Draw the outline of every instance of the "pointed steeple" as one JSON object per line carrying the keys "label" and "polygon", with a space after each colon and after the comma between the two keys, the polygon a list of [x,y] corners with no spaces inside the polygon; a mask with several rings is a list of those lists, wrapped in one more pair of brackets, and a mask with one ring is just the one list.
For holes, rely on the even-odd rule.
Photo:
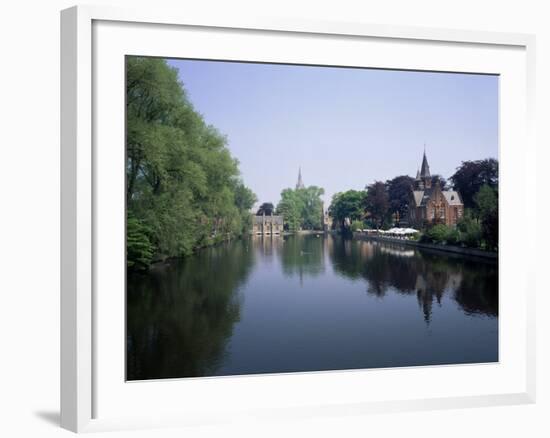
{"label": "pointed steeple", "polygon": [[301,167],[299,167],[298,180],[296,184],[296,189],[301,189],[305,188],[305,187],[302,180],[301,171]]}
{"label": "pointed steeple", "polygon": [[426,147],[424,143],[423,159],[421,166],[419,175],[417,177],[418,185],[422,190],[429,189],[432,187],[431,181],[431,176],[426,154]]}
{"label": "pointed steeple", "polygon": [[417,169],[416,178],[414,179],[419,180],[420,180],[420,172],[418,168]]}
{"label": "pointed steeple", "polygon": [[424,150],[423,159],[420,172],[420,177],[425,178],[431,177],[431,176],[427,159],[425,149]]}

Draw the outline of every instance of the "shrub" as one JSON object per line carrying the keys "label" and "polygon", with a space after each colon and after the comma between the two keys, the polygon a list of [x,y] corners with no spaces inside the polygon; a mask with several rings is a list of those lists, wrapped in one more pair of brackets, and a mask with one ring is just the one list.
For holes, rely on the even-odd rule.
{"label": "shrub", "polygon": [[154,248],[149,237],[151,230],[135,217],[129,216],[127,222],[127,239],[126,243],[127,261],[127,267],[135,269],[145,269],[150,265],[154,251]]}
{"label": "shrub", "polygon": [[354,233],[355,232],[362,229],[363,227],[363,223],[360,221],[354,221],[351,225],[351,229]]}
{"label": "shrub", "polygon": [[498,194],[497,190],[487,185],[483,185],[480,189],[478,193],[474,196],[474,200],[477,206],[479,213],[481,229],[481,235],[487,248],[493,250],[498,247]]}
{"label": "shrub", "polygon": [[438,243],[436,244],[446,243],[448,237],[452,229],[442,224],[437,224],[427,229],[422,238],[422,241],[429,243]]}
{"label": "shrub", "polygon": [[479,248],[481,244],[482,232],[481,227],[478,221],[474,218],[469,210],[467,210],[462,218],[457,225],[457,227],[460,233],[460,241],[466,246],[472,248]]}
{"label": "shrub", "polygon": [[461,243],[461,235],[459,231],[455,228],[454,228],[449,231],[449,232],[447,236],[447,244],[452,245],[457,245]]}

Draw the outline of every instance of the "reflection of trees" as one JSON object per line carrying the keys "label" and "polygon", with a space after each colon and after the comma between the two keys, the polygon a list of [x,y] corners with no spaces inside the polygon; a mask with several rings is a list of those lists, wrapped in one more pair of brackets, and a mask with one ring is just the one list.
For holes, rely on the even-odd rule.
{"label": "reflection of trees", "polygon": [[492,316],[498,316],[498,269],[496,265],[483,265],[480,273],[480,266],[475,266],[476,269],[465,269],[461,284],[454,290],[454,298],[467,313],[472,314],[482,314]]}
{"label": "reflection of trees", "polygon": [[226,342],[232,332],[234,323],[239,320],[241,303],[237,291],[239,286],[246,280],[253,263],[253,253],[249,248],[249,241],[241,241],[206,249],[191,257],[158,267],[145,275],[128,275],[127,308],[127,376],[129,380],[159,378],[200,376],[210,374],[219,366],[223,357]]}
{"label": "reflection of trees", "polygon": [[330,254],[335,271],[339,274],[352,279],[362,278],[368,281],[368,292],[382,298],[389,288],[393,287],[399,292],[408,293],[413,290],[417,279],[416,257],[411,257],[411,251],[405,252],[406,256],[400,256],[399,247],[385,244],[379,244],[375,242],[355,241],[343,239],[335,239],[333,246],[334,250]]}
{"label": "reflection of trees", "polygon": [[482,261],[475,261],[462,257],[449,256],[441,253],[413,251],[409,248],[388,243],[346,240],[335,238],[331,246],[330,257],[336,273],[352,279],[364,278],[367,282],[367,292],[382,298],[390,289],[398,293],[407,294],[416,294],[418,302],[427,323],[431,320],[432,309],[434,301],[441,305],[442,296],[446,293],[452,293],[452,296],[466,313],[498,316],[498,268],[496,264]]}
{"label": "reflection of trees", "polygon": [[300,234],[286,237],[282,246],[282,249],[280,253],[283,273],[288,276],[299,275],[301,279],[304,276],[315,276],[320,274],[325,271],[324,260],[324,245],[325,239],[314,235],[298,235]]}

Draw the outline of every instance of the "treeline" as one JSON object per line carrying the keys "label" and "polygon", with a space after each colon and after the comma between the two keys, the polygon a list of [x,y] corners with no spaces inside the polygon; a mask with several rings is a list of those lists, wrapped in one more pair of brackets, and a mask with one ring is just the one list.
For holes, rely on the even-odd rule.
{"label": "treeline", "polygon": [[283,215],[285,227],[288,231],[307,230],[319,230],[323,228],[323,206],[321,197],[324,193],[324,189],[316,186],[309,186],[309,187],[293,189],[289,188],[285,189],[281,192],[281,199],[277,206],[276,210],[277,214]]}
{"label": "treeline", "polygon": [[[334,225],[340,228],[354,227],[359,228],[384,228],[393,226],[399,219],[405,217],[408,212],[408,204],[410,197],[410,192],[414,184],[415,179],[405,174],[384,182],[378,181],[366,186],[365,190],[351,190],[334,194],[328,213],[333,217]],[[433,186],[438,180],[442,189],[446,188],[448,184],[446,180],[439,175],[432,175],[432,182]]]}
{"label": "treeline", "polygon": [[[451,188],[459,192],[464,203],[465,213],[457,227],[448,227],[442,224],[425,225],[424,240],[440,243],[451,243],[487,249],[496,249],[498,244],[498,161],[491,158],[482,160],[462,162],[448,181],[439,175],[432,175],[432,186],[438,181],[442,189]],[[336,228],[353,230],[361,228],[387,228],[397,225],[402,218],[407,218],[410,193],[415,181],[411,176],[401,175],[385,182],[377,181],[366,186],[364,190],[351,190],[334,194],[328,213],[333,217],[333,224]]]}
{"label": "treeline", "polygon": [[178,79],[177,72],[161,59],[137,57],[126,57],[126,94],[127,126],[126,137],[127,267],[139,269],[146,268],[157,258],[189,255],[197,249],[247,232],[250,226],[250,209],[256,201],[255,194],[241,182],[237,160],[232,157],[226,146],[228,141],[214,127],[207,125],[201,115],[194,109]]}

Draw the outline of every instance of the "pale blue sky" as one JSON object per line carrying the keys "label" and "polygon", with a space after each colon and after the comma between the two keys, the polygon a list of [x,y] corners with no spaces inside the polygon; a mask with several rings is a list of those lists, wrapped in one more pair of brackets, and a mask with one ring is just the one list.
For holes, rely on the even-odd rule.
{"label": "pale blue sky", "polygon": [[232,155],[239,160],[243,180],[257,195],[260,202],[279,202],[281,189],[295,186],[300,165],[305,185],[316,185],[324,188],[326,207],[335,192],[362,188],[376,180],[384,181],[398,175],[407,174],[413,176],[420,165],[425,142],[431,171],[449,178],[462,161],[498,157],[498,76],[439,73],[262,64],[208,61],[170,60],[169,64],[179,70],[179,76],[195,108],[227,138]]}

